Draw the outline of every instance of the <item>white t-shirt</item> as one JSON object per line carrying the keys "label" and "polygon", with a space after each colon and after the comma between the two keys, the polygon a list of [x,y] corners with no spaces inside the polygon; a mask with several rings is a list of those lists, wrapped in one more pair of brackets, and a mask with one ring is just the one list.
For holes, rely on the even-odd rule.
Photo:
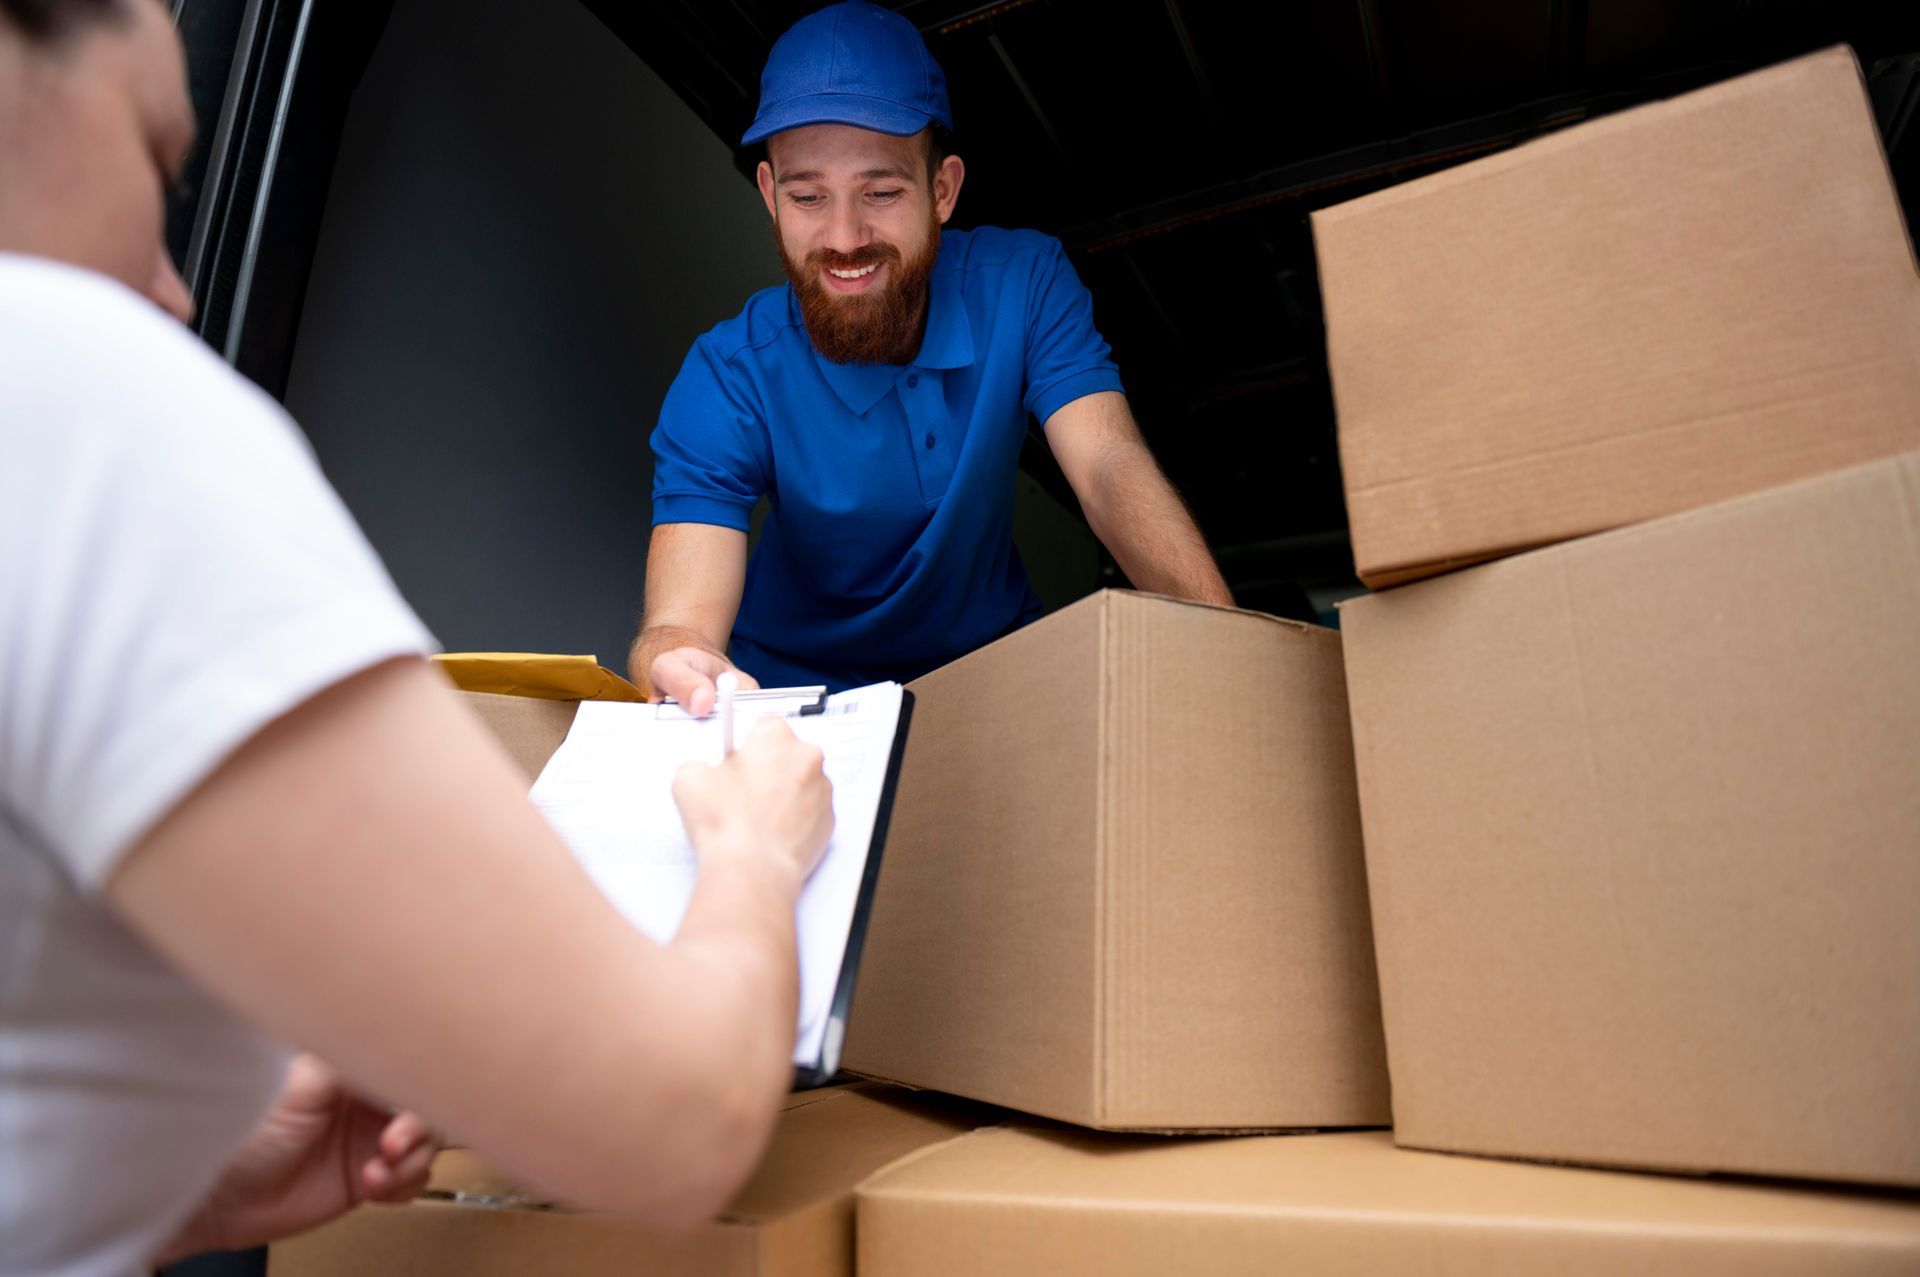
{"label": "white t-shirt", "polygon": [[432,645],[281,409],[150,304],[107,278],[43,260],[0,253],[0,1275],[119,1277],[140,1272],[200,1203],[229,1154],[276,1092],[288,1051],[253,1030],[152,952],[104,905],[100,889],[121,856],[191,789],[268,722],[356,670]]}

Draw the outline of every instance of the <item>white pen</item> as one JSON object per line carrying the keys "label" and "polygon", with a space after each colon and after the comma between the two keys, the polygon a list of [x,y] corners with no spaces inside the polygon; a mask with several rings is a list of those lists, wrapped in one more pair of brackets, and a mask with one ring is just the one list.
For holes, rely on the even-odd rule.
{"label": "white pen", "polygon": [[733,716],[735,695],[739,686],[738,675],[731,671],[720,673],[716,680],[717,700],[722,740],[722,755],[723,761],[734,752]]}

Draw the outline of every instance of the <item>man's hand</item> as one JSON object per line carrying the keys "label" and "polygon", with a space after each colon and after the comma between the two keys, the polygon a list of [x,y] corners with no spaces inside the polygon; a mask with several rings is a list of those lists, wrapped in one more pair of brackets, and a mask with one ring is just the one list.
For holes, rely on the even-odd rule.
{"label": "man's hand", "polygon": [[720,856],[770,858],[794,873],[796,885],[809,875],[823,852],[834,823],[830,784],[825,777],[819,748],[800,742],[782,720],[761,718],[743,745],[719,766],[685,763],[674,779],[673,794],[694,847],[705,864]]}
{"label": "man's hand", "polygon": [[682,646],[665,651],[653,659],[648,670],[648,682],[656,697],[671,697],[695,717],[702,717],[714,711],[717,696],[716,679],[722,673],[733,671],[739,677],[741,690],[757,689],[760,685],[751,675],[739,670],[723,656],[709,648],[697,646]]}
{"label": "man's hand", "polygon": [[388,1114],[348,1093],[331,1069],[311,1054],[295,1057],[276,1103],[234,1155],[206,1203],[155,1264],[163,1264],[203,1251],[237,1249],[263,1244],[323,1224],[362,1202],[405,1202],[424,1189],[439,1142],[413,1113]]}

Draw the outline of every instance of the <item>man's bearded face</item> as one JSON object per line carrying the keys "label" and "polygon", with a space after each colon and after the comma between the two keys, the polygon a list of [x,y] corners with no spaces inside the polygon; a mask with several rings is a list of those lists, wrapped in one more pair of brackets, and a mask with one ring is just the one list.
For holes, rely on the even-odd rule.
{"label": "man's bearded face", "polygon": [[[940,222],[929,215],[922,240],[903,249],[879,238],[848,252],[816,247],[798,262],[789,251],[776,222],[774,232],[786,272],[799,302],[812,345],[829,361],[851,364],[906,364],[917,354],[923,332],[930,277],[938,253]],[[857,276],[847,284],[859,288],[860,272],[869,271],[882,277],[861,291],[843,291],[830,281],[829,272]]]}

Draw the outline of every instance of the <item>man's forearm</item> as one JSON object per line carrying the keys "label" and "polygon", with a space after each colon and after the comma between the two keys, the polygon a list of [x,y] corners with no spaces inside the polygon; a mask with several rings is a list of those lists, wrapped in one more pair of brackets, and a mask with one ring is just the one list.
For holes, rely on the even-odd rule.
{"label": "man's forearm", "polygon": [[1095,499],[1085,504],[1090,526],[1137,589],[1231,607],[1233,598],[1195,522],[1179,496],[1144,449],[1124,448],[1102,468],[1095,486]]}

